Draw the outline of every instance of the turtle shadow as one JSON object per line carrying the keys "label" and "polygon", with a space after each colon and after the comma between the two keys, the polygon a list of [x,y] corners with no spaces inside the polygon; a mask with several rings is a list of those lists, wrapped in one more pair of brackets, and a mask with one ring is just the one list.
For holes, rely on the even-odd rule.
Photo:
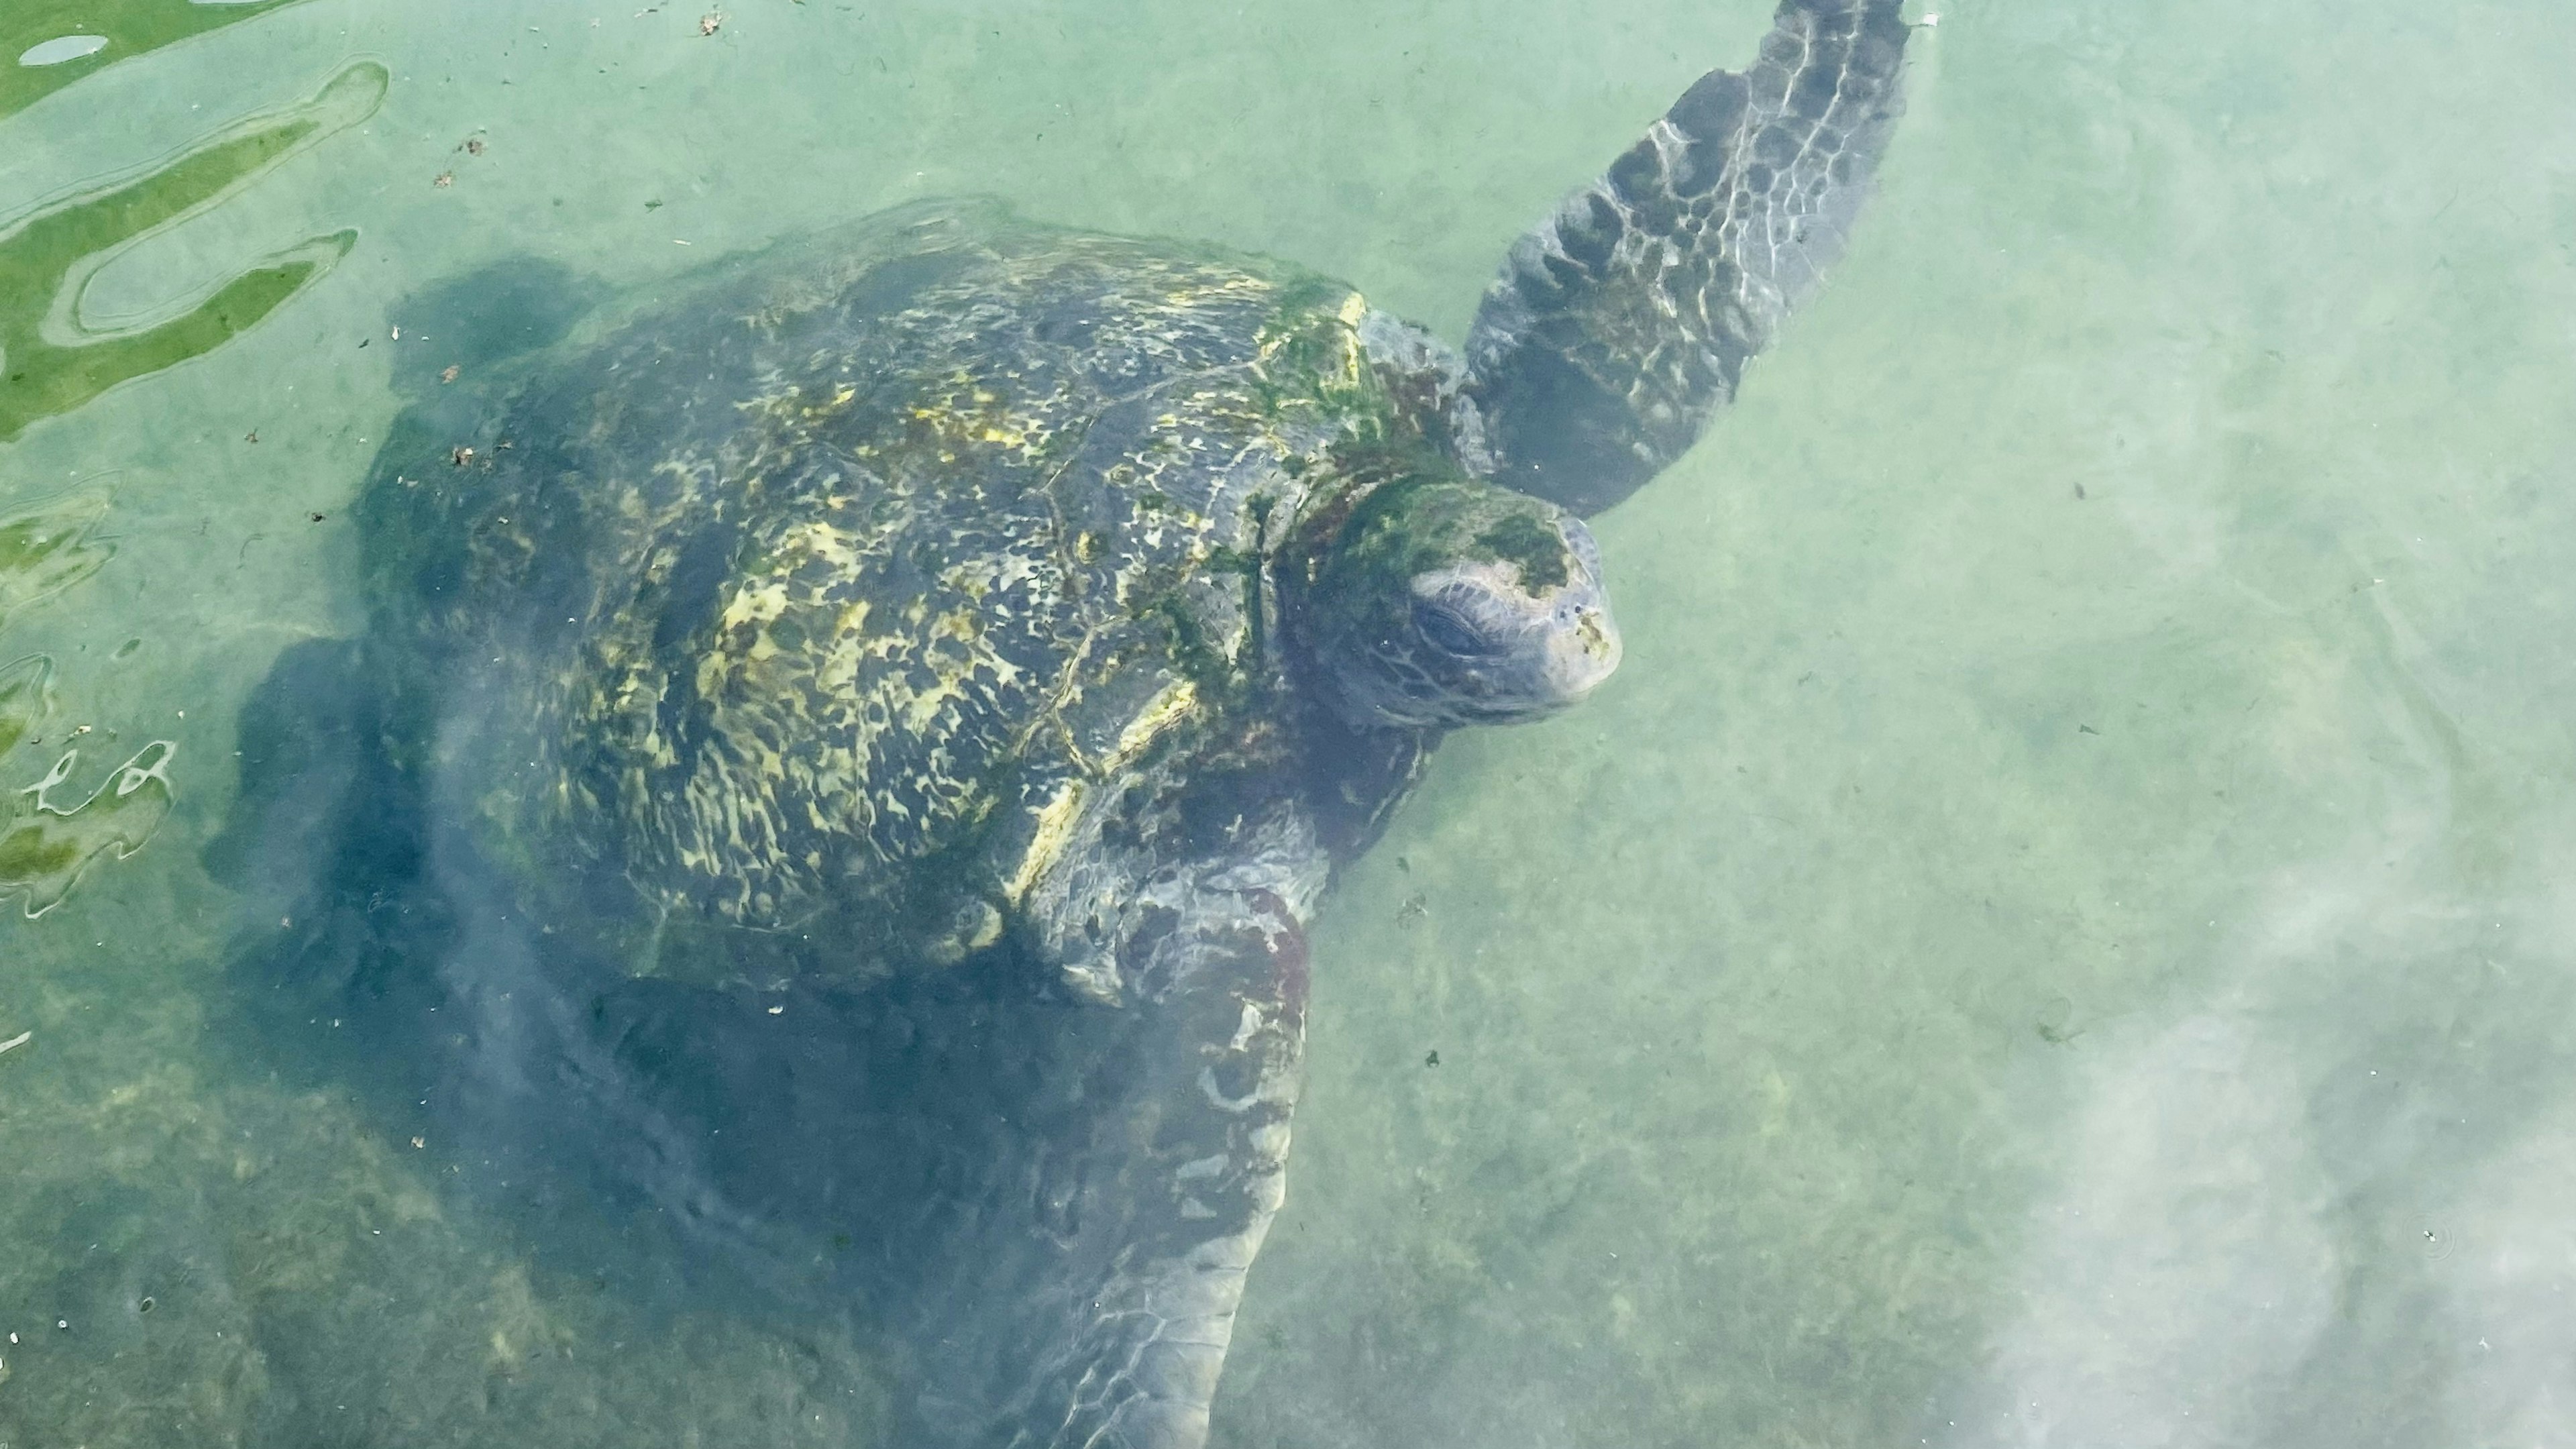
{"label": "turtle shadow", "polygon": [[[750,994],[632,977],[525,915],[509,882],[441,812],[427,767],[442,705],[434,690],[407,687],[362,637],[297,643],[280,656],[239,717],[240,791],[204,862],[240,903],[225,963],[230,1032],[254,1070],[351,1100],[388,1140],[434,1143],[420,1160],[457,1206],[564,1280],[607,1284],[649,1313],[724,1311],[790,1334],[850,1333],[885,1366],[905,1445],[982,1444],[1022,1376],[1029,1349],[1070,1307],[1029,1290],[1120,1251],[1124,1227],[1083,1182],[1126,1103],[1171,1090],[1175,1070],[1153,1011],[1086,1008],[1048,997],[1031,962],[997,951],[939,977],[856,990]],[[572,334],[601,291],[551,262],[520,261],[443,284],[396,307],[406,336],[426,332],[437,345],[400,355],[395,382],[414,402],[398,428],[465,431],[518,360]]]}

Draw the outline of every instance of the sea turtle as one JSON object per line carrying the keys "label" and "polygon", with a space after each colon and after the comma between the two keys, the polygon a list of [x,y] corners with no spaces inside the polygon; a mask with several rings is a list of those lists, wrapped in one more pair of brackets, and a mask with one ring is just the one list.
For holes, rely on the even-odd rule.
{"label": "sea turtle", "polygon": [[1841,243],[1896,114],[1905,26],[1895,0],[1785,0],[1750,70],[1704,76],[1626,153],[1514,247],[1461,352],[1297,266],[1216,249],[1052,229],[983,202],[920,204],[721,267],[523,362],[491,393],[448,390],[396,427],[358,505],[372,602],[365,666],[417,728],[387,736],[432,820],[430,854],[500,887],[472,951],[563,958],[691,994],[700,1053],[814,1057],[816,1013],[871,1044],[846,1062],[851,1151],[870,1160],[838,1209],[871,1234],[898,1217],[923,1349],[905,1443],[1198,1446],[1246,1272],[1278,1204],[1303,1046],[1306,927],[1337,863],[1365,846],[1444,730],[1551,713],[1599,685],[1620,657],[1585,516],[1620,500],[1686,450]]}

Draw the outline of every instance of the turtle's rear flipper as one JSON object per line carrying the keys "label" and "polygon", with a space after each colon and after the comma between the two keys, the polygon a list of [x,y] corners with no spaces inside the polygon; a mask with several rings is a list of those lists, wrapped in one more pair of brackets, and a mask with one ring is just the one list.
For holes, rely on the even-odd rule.
{"label": "turtle's rear flipper", "polygon": [[897,1422],[883,1441],[907,1449],[1198,1449],[1248,1268],[1278,1206],[1303,1044],[1306,960],[1299,926],[1326,866],[1298,807],[1281,804],[1195,866],[1157,878],[1138,907],[1150,918],[1121,949],[1124,1006],[1083,1004],[1042,994],[1052,969],[999,952],[940,974],[903,974],[865,991],[715,992],[647,978],[612,987],[596,1023],[649,1117],[698,1154],[689,1162],[737,1220],[757,1222],[777,1252],[728,1253],[707,1284],[757,1277],[809,1312],[848,1316],[885,1355]]}
{"label": "turtle's rear flipper", "polygon": [[1153,948],[1173,965],[1190,975],[1185,984],[1127,1009],[1138,1017],[1128,1094],[1117,1110],[1095,1116],[1073,1142],[1075,1175],[1061,1184],[1035,1182],[1062,1235],[1039,1243],[1025,1302],[1040,1320],[1059,1314],[1066,1330],[1034,1363],[1009,1443],[1058,1449],[1100,1444],[1132,1449],[1199,1449],[1207,1437],[1208,1415],[1248,1271],[1282,1199],[1290,1117],[1301,1078],[1306,968],[1304,935],[1276,899],[1256,891],[1183,923]]}
{"label": "turtle's rear flipper", "polygon": [[1484,414],[1501,481],[1588,515],[1616,503],[1687,450],[1736,389],[1744,366],[1838,255],[1900,108],[1899,73],[1907,31],[1898,0],[1784,0],[1751,69],[1705,75],[1599,181],[1567,198],[1548,221],[1520,240],[1483,301],[1469,338],[1470,392]]}
{"label": "turtle's rear flipper", "polygon": [[913,1449],[1199,1449],[1246,1274],[1282,1198],[1288,1129],[1302,1062],[1305,985],[1304,939],[1286,899],[1321,874],[1320,854],[1252,850],[1229,867],[1210,867],[1148,908],[1158,919],[1121,953],[1129,1000],[1118,1008],[998,997],[892,1002],[866,1016],[852,1074],[840,1078],[859,1114],[833,1169],[849,1175],[842,1202],[879,1308],[908,1344],[910,1392],[895,1441]]}
{"label": "turtle's rear flipper", "polygon": [[[1302,1057],[1306,968],[1299,924],[1326,866],[1299,805],[1281,803],[1192,866],[1157,878],[1137,908],[1150,918],[1121,949],[1124,1006],[1044,998],[1050,968],[998,952],[940,974],[904,974],[864,991],[719,992],[648,978],[609,987],[595,1024],[622,1069],[595,1073],[634,1090],[606,1136],[632,1138],[636,1122],[689,1147],[652,1174],[658,1200],[702,1182],[723,1210],[692,1221],[758,1223],[756,1233],[726,1235],[699,1286],[762,1281],[792,1315],[847,1316],[884,1360],[895,1422],[881,1442],[917,1449],[1200,1449],[1245,1276],[1283,1196],[1284,1161]],[[630,1177],[647,1164],[630,1151],[618,1171]]]}

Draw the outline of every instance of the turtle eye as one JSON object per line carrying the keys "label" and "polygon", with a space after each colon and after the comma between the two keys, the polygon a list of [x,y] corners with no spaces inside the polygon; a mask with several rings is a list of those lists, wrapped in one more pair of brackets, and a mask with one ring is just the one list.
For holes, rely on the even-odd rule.
{"label": "turtle eye", "polygon": [[1454,657],[1481,658],[1500,652],[1489,638],[1455,610],[1427,599],[1417,599],[1412,606],[1413,623],[1421,636],[1434,647]]}

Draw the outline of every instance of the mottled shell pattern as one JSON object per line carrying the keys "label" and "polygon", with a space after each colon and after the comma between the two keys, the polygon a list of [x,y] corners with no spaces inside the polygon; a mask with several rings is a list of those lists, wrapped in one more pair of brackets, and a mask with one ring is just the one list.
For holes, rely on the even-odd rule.
{"label": "mottled shell pattern", "polygon": [[533,381],[485,411],[471,441],[424,433],[380,463],[376,524],[419,610],[407,633],[424,654],[482,682],[479,723],[450,727],[441,749],[484,754],[465,813],[535,887],[610,929],[630,969],[717,980],[852,979],[965,957],[1017,927],[1072,853],[1093,848],[1119,794],[1163,789],[1265,754],[1287,678],[1263,561],[1340,444],[1401,431],[1408,413],[1370,365],[1362,325],[1383,326],[1350,289],[1263,259],[1036,227],[972,205],[913,208],[737,266],[686,300],[611,325],[526,373]]}

